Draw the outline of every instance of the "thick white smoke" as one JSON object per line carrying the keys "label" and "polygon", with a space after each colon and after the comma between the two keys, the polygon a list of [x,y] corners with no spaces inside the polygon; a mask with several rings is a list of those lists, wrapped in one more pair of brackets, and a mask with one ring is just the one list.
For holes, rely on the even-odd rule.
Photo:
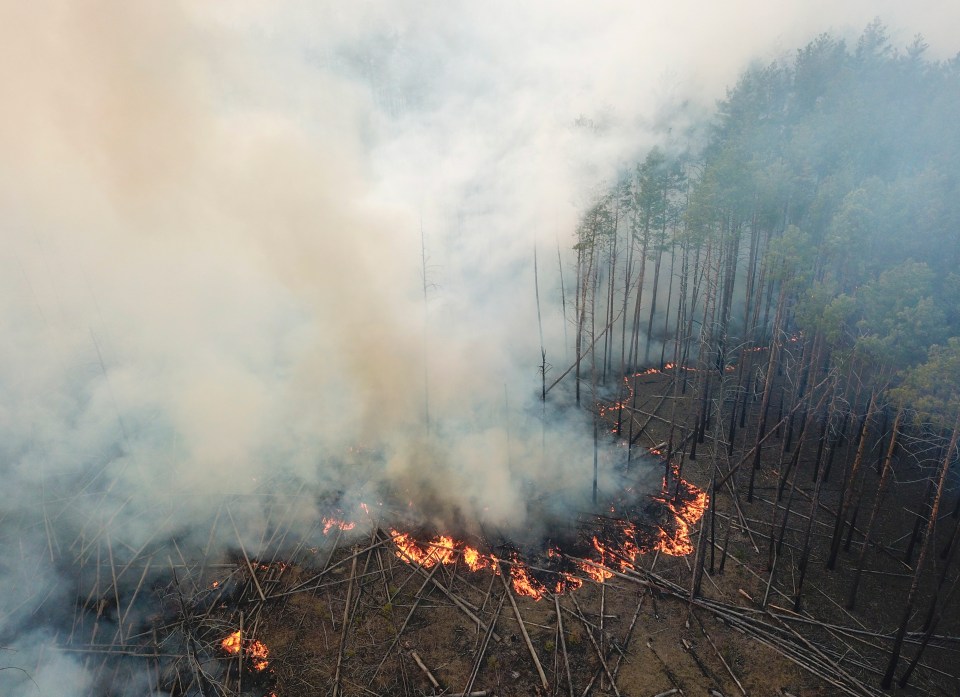
{"label": "thick white smoke", "polygon": [[[417,490],[430,512],[498,525],[527,524],[529,492],[588,492],[592,437],[577,414],[553,415],[544,451],[537,403],[539,348],[533,278],[533,249],[537,247],[547,355],[556,376],[572,359],[560,310],[557,246],[566,256],[577,215],[596,187],[662,137],[684,146],[688,131],[750,59],[768,60],[827,29],[854,35],[879,11],[901,44],[921,30],[937,52],[950,53],[959,9],[938,3],[907,11],[901,3],[744,3],[706,10],[703,3],[151,3],[7,2],[0,10],[0,392],[0,641],[19,653],[0,653],[0,665],[22,666],[37,683],[19,681],[17,670],[0,672],[26,693],[61,694],[66,680],[82,695],[89,677],[54,646],[61,620],[75,612],[72,561],[105,544],[131,554],[175,535],[207,541],[211,519],[229,507],[243,542],[254,549],[277,514],[256,497],[287,487],[307,496],[291,497],[280,519],[291,529],[309,531],[327,494]],[[224,546],[238,541],[231,527],[220,526]]]}

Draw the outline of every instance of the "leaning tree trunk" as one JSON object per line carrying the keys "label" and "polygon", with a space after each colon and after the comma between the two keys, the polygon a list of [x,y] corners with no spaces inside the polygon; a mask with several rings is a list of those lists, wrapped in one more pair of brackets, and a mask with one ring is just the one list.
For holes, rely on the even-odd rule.
{"label": "leaning tree trunk", "polygon": [[897,443],[898,431],[901,421],[903,412],[901,407],[897,412],[891,433],[890,441],[883,463],[882,473],[872,511],[865,533],[864,541],[859,554],[853,580],[847,602],[847,609],[854,610],[858,589],[864,565],[865,557],[871,542],[873,529],[884,498],[891,471],[891,464]]}
{"label": "leaning tree trunk", "polygon": [[644,222],[644,230],[641,245],[641,256],[638,269],[636,302],[633,311],[633,322],[628,361],[631,370],[636,369],[638,361],[639,341],[642,302],[649,240],[649,219]]}
{"label": "leaning tree trunk", "polygon": [[756,473],[759,468],[762,449],[762,441],[765,435],[767,420],[767,414],[777,362],[779,357],[779,340],[778,333],[786,292],[785,287],[782,287],[778,302],[777,313],[774,323],[774,336],[771,344],[769,361],[765,378],[764,390],[760,408],[759,423],[754,456],[748,488],[747,503],[752,503],[753,499]]}
{"label": "leaning tree trunk", "polygon": [[881,686],[885,689],[890,688],[897,665],[902,647],[907,625],[912,614],[925,561],[932,543],[933,536],[943,490],[946,477],[960,433],[960,413],[958,413],[952,432],[951,440],[939,469],[936,488],[929,514],[926,533],[922,545],[904,610],[893,645],[888,666],[881,682]]}
{"label": "leaning tree trunk", "polygon": [[951,589],[944,594],[943,590],[949,569],[958,544],[958,530],[956,526],[947,547],[946,561],[942,566],[936,592],[934,594],[924,623],[922,640],[917,650],[907,669],[901,677],[898,684],[902,688],[906,686],[912,673],[918,664],[944,612],[958,586],[960,577],[955,578]]}
{"label": "leaning tree trunk", "polygon": [[583,250],[581,246],[577,251],[578,253],[576,265],[575,300],[576,335],[575,340],[575,360],[576,364],[575,373],[575,400],[578,407],[581,401],[580,386],[581,360],[582,336],[582,332],[584,320],[581,311],[581,290],[583,259]]}
{"label": "leaning tree trunk", "polygon": [[855,484],[860,466],[863,459],[869,426],[869,422],[873,414],[875,402],[875,395],[872,395],[861,427],[856,454],[850,472],[844,485],[842,499],[839,505],[832,538],[828,560],[826,566],[830,570],[834,570],[842,541],[843,530],[850,505],[854,495]]}
{"label": "leaning tree trunk", "polygon": [[805,531],[802,551],[797,570],[798,574],[794,599],[794,612],[800,612],[803,586],[809,564],[812,530],[818,510],[820,494],[823,481],[823,472],[816,479],[813,493],[811,497],[810,509]]}
{"label": "leaning tree trunk", "polygon": [[614,216],[613,240],[609,257],[609,274],[608,289],[606,295],[606,310],[605,317],[608,328],[604,336],[602,383],[606,385],[608,371],[612,366],[613,344],[611,338],[615,333],[611,330],[615,320],[615,285],[619,232],[619,205]]}
{"label": "leaning tree trunk", "polygon": [[649,357],[652,338],[653,325],[656,311],[659,281],[662,258],[662,240],[661,244],[657,246],[654,268],[654,275],[651,293],[650,313],[648,321],[643,364],[646,365],[649,361]]}

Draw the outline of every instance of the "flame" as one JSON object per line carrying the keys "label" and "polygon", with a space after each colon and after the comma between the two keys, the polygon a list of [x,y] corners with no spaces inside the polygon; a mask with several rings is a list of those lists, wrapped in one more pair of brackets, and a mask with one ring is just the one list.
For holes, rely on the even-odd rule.
{"label": "flame", "polygon": [[398,548],[396,554],[401,559],[414,561],[425,568],[431,568],[437,564],[448,565],[455,563],[458,556],[463,555],[465,559],[469,549],[469,560],[467,563],[473,571],[483,567],[480,563],[480,553],[476,550],[453,540],[451,536],[441,535],[422,545],[414,540],[410,534],[391,529],[391,533],[394,542]]}
{"label": "flame", "polygon": [[261,642],[253,640],[247,650],[248,656],[255,670],[262,671],[270,664],[266,657],[269,655],[269,649]]}
{"label": "flame", "polygon": [[238,631],[234,632],[222,640],[221,646],[227,653],[236,654],[241,650],[241,637],[239,629]]}
{"label": "flame", "polygon": [[[662,374],[678,368],[687,372],[699,372],[699,368],[681,365],[673,362],[667,362],[660,368],[653,367],[623,377],[623,381],[626,388],[627,396],[623,399],[607,405],[599,403],[597,405],[598,413],[601,418],[614,411],[618,412],[632,403],[634,392],[634,385],[632,381],[639,377]],[[618,420],[610,433],[619,434],[621,425]],[[735,370],[735,365],[724,365],[724,371],[729,372]]]}
{"label": "flame", "polygon": [[242,640],[241,636],[241,632],[238,630],[225,637],[221,642],[221,648],[226,652],[234,655],[239,654],[242,650],[248,660],[250,660],[252,667],[257,671],[263,671],[268,667],[269,663],[269,649],[264,643],[254,640]]}
{"label": "flame", "polygon": [[255,570],[264,571],[269,571],[274,569],[282,573],[284,571],[289,567],[288,563],[283,561],[263,562],[256,560],[251,560],[251,565]]}
{"label": "flame", "polygon": [[489,563],[487,559],[482,556],[476,548],[466,547],[463,551],[463,560],[471,571],[474,572],[478,571],[487,567]]}
{"label": "flame", "polygon": [[[625,572],[634,570],[637,557],[644,553],[659,551],[670,556],[684,556],[694,551],[691,535],[693,526],[702,518],[709,502],[709,494],[679,476],[679,470],[674,464],[671,479],[664,478],[659,494],[650,496],[669,511],[670,523],[656,526],[655,531],[640,533],[639,522],[618,518],[618,509],[615,505],[610,508],[611,518],[606,518],[601,532],[592,536],[592,559],[570,557],[557,547],[548,547],[547,554],[553,568],[534,570],[514,551],[507,560],[492,554],[487,554],[449,535],[438,535],[426,541],[419,541],[410,533],[390,529],[396,556],[406,562],[429,568],[439,565],[452,565],[461,561],[472,572],[490,569],[496,574],[507,573],[514,593],[539,600],[551,593],[559,594],[580,589],[584,580],[562,567],[575,571],[599,584],[615,576],[614,571]],[[651,449],[651,453],[663,457],[659,449]],[[509,565],[509,572],[501,571],[501,565]]]}
{"label": "flame", "polygon": [[602,565],[591,561],[588,560],[578,563],[580,570],[597,583],[602,583],[608,579],[613,577],[614,574]]}
{"label": "flame", "polygon": [[583,580],[570,574],[565,572],[561,572],[561,580],[557,581],[555,589],[556,594],[562,594],[565,590],[573,591],[579,589],[583,584]]}
{"label": "flame", "polygon": [[[422,543],[416,541],[410,534],[391,529],[390,533],[397,548],[396,557],[408,562],[412,561],[426,568],[431,568],[437,564],[452,565],[461,559],[472,573],[490,568],[496,575],[501,575],[500,564],[502,560],[493,554],[483,554],[477,549],[446,535],[441,535]],[[509,562],[510,566],[509,577],[512,588],[517,594],[539,600],[546,596],[550,591],[546,585],[534,577],[528,566],[522,562],[517,554],[512,554]]]}
{"label": "flame", "polygon": [[692,528],[703,516],[709,503],[709,494],[680,477],[678,468],[674,464],[671,468],[676,484],[676,493],[672,496],[669,491],[669,484],[664,477],[661,495],[652,498],[663,503],[673,514],[675,529],[671,531],[659,527],[657,547],[662,553],[673,556],[686,556],[695,550],[691,537]]}
{"label": "flame", "polygon": [[323,534],[327,535],[331,530],[335,528],[341,531],[348,531],[353,530],[356,526],[356,522],[350,522],[331,517],[322,517],[321,520],[323,524]]}
{"label": "flame", "polygon": [[528,568],[517,560],[511,568],[510,574],[512,587],[517,594],[529,597],[538,601],[547,595],[549,590],[546,586],[531,576]]}
{"label": "flame", "polygon": [[[678,466],[672,465],[672,479],[664,478],[660,494],[650,496],[669,512],[669,522],[656,525],[654,529],[638,520],[631,520],[639,512],[634,502],[620,508],[613,504],[599,534],[592,536],[590,558],[569,555],[553,546],[546,550],[550,568],[530,568],[517,552],[511,552],[508,559],[502,559],[491,553],[485,553],[449,535],[437,535],[426,541],[418,540],[410,533],[391,528],[390,533],[397,557],[405,562],[417,564],[425,568],[462,563],[472,572],[490,570],[497,575],[506,574],[515,593],[538,600],[552,593],[559,594],[580,589],[586,578],[601,583],[613,577],[616,572],[633,571],[638,555],[655,551],[674,556],[685,556],[695,551],[691,536],[693,526],[702,518],[709,502],[708,494],[679,476]],[[600,417],[628,405],[633,396],[633,385],[629,379],[676,369],[695,372],[699,369],[666,362],[662,369],[652,368],[624,377],[628,395],[626,399],[607,405],[598,405]],[[333,529],[353,530],[355,522],[333,517],[323,517],[323,534]],[[260,661],[266,667],[267,649],[260,642],[253,642],[246,650],[257,669]],[[649,450],[652,455],[665,458],[662,444]],[[358,505],[369,518],[371,512],[365,503]],[[623,494],[632,498],[632,487],[627,487]],[[619,422],[613,432],[619,432]],[[732,364],[723,369],[733,370]]]}

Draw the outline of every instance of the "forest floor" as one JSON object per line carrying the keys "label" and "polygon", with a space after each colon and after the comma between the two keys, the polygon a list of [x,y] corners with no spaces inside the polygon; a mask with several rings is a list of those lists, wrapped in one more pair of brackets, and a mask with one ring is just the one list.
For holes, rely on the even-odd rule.
{"label": "forest floor", "polygon": [[[811,672],[702,604],[693,607],[686,599],[696,555],[673,556],[657,553],[638,557],[637,571],[539,601],[517,596],[515,612],[501,578],[488,571],[471,572],[461,564],[422,569],[400,560],[388,538],[375,531],[371,537],[319,551],[317,565],[291,564],[265,570],[256,588],[247,583],[239,593],[262,598],[247,614],[247,626],[269,649],[269,666],[260,673],[247,664],[241,672],[245,693],[294,697],[322,694],[363,695],[568,695],[794,695],[798,697],[844,694],[843,688]],[[771,583],[767,565],[769,522],[776,498],[781,441],[775,433],[764,450],[753,503],[735,503],[728,493],[717,498],[714,549],[706,544],[702,598],[774,626],[777,634],[767,644],[802,644],[804,654],[816,654],[852,676],[848,694],[883,694],[878,685],[910,579],[910,566],[903,561],[904,538],[869,554],[856,612],[843,608],[860,539],[855,533],[851,552],[842,552],[837,571],[827,572],[824,565],[841,476],[825,486],[813,530],[814,540],[801,613],[786,624],[758,608],[764,596],[779,617],[789,617],[797,584],[797,561],[810,506],[811,479],[806,473],[816,449],[815,438],[806,438],[782,555]],[[639,455],[669,439],[671,414],[690,416],[696,407],[673,389],[668,375],[655,374],[635,380],[638,435],[636,449]],[[909,686],[892,693],[960,696],[960,644],[956,640],[930,647]],[[714,462],[721,457],[726,468],[740,459],[757,435],[749,429],[738,433],[733,458],[708,436],[694,459],[683,457],[682,476],[705,490],[709,485]],[[923,483],[900,482],[893,494],[901,500],[922,500]],[[908,524],[891,515],[876,539],[893,541]],[[955,612],[937,627],[937,635],[960,636],[960,619]],[[897,675],[901,674],[917,647],[907,642]],[[677,422],[674,437],[678,442],[691,428]],[[739,479],[741,491],[748,473],[744,467]],[[871,493],[865,495],[863,509],[869,511]],[[236,624],[235,610],[223,623]],[[709,513],[700,522],[708,531]],[[727,557],[720,571],[723,546]],[[239,575],[247,573],[241,559]]]}

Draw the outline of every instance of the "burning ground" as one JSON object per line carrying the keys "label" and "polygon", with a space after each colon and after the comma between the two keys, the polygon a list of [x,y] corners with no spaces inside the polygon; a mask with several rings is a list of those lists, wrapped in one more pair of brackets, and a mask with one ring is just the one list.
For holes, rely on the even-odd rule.
{"label": "burning ground", "polygon": [[[118,684],[132,694],[142,689],[160,689],[175,694],[198,694],[216,683],[254,691],[274,685],[280,665],[292,669],[287,647],[264,634],[279,607],[304,593],[312,597],[347,568],[338,562],[348,545],[371,534],[360,557],[366,567],[388,554],[397,570],[407,568],[435,575],[466,575],[478,584],[486,578],[506,580],[512,596],[544,600],[631,571],[642,552],[689,553],[689,529],[703,513],[705,494],[650,456],[624,467],[625,450],[608,441],[601,446],[597,506],[590,501],[590,447],[567,448],[566,458],[576,451],[580,473],[573,481],[541,486],[535,476],[518,480],[512,495],[526,498],[523,508],[476,517],[460,496],[443,496],[444,481],[394,475],[388,479],[374,473],[396,470],[398,460],[389,453],[369,447],[350,447],[337,464],[338,470],[367,474],[367,482],[335,496],[280,475],[261,483],[249,495],[220,498],[200,514],[196,498],[168,502],[142,513],[163,523],[151,530],[137,524],[121,534],[113,520],[136,519],[135,501],[115,496],[109,480],[87,479],[74,486],[96,503],[96,507],[68,490],[68,481],[47,490],[49,507],[21,513],[21,530],[35,529],[37,549],[22,548],[21,558],[35,562],[55,558],[65,548],[74,562],[42,572],[40,585],[26,580],[38,567],[22,567],[23,579],[6,598],[5,641],[26,671],[4,671],[1,678],[20,689],[34,674],[41,688],[72,664],[78,672],[76,694],[96,694]],[[57,674],[43,657],[49,651],[64,655]],[[512,445],[504,452],[541,458],[546,454]],[[186,509],[195,525],[178,524]],[[388,592],[382,605],[400,601]],[[369,504],[359,500],[363,491],[370,493]]]}
{"label": "burning ground", "polygon": [[[734,566],[709,580],[717,592],[689,603],[689,571],[709,501],[704,491],[681,476],[680,463],[645,454],[638,446],[628,474],[607,479],[645,485],[660,478],[660,487],[604,492],[599,506],[537,528],[534,535],[453,523],[440,530],[400,495],[348,505],[342,497],[322,496],[310,536],[297,536],[289,518],[292,491],[265,507],[267,522],[259,539],[243,534],[244,500],[213,511],[206,540],[234,536],[227,558],[187,537],[132,552],[108,539],[87,545],[72,616],[46,626],[63,626],[61,633],[45,636],[46,648],[75,658],[85,677],[78,690],[96,694],[123,685],[129,694],[240,694],[251,697],[300,697],[331,689],[339,695],[463,692],[510,695],[592,690],[598,694],[657,694],[677,688],[692,692],[707,686],[726,696],[744,690],[758,694],[831,695],[833,689],[787,662],[783,635],[770,644],[776,626],[730,600],[762,596],[765,585],[749,563],[751,539],[748,527],[723,541]],[[634,378],[631,404],[652,414],[671,374],[658,371]],[[651,450],[662,450],[667,428],[656,423],[640,433]],[[624,467],[624,449],[610,445],[610,461]],[[686,477],[704,476],[695,461],[685,461]],[[613,417],[615,403],[607,411],[610,431],[627,426]],[[806,661],[803,643],[788,649]],[[727,507],[719,515],[737,515]]]}
{"label": "burning ground", "polygon": [[[405,694],[445,690],[506,695],[528,695],[565,688],[570,680],[578,692],[591,682],[596,690],[610,691],[610,675],[625,693],[631,686],[654,693],[678,685],[711,684],[722,690],[733,687],[721,661],[728,660],[748,687],[757,676],[736,642],[727,645],[722,658],[706,653],[705,635],[682,627],[672,598],[686,593],[668,579],[681,571],[676,565],[694,550],[689,531],[699,522],[707,504],[706,493],[677,476],[676,465],[645,454],[630,464],[635,476],[652,469],[664,477],[660,488],[642,494],[623,489],[619,495],[556,526],[553,535],[521,546],[494,533],[486,536],[460,531],[437,534],[397,502],[334,507],[317,520],[317,546],[301,541],[267,558],[251,558],[243,546],[225,564],[175,564],[174,581],[156,585],[150,593],[161,600],[146,632],[126,632],[127,663],[96,657],[102,671],[113,671],[114,679],[139,662],[155,663],[159,687],[177,695],[201,691],[200,685],[258,696],[297,697],[333,687],[336,694]],[[665,636],[683,632],[697,648],[699,665]],[[79,637],[108,621],[86,615],[75,633]],[[726,631],[705,616],[706,631],[727,642]],[[780,685],[797,684],[795,675],[775,673]]]}
{"label": "burning ground", "polygon": [[[368,536],[347,547],[342,542],[371,527],[373,516],[388,516],[392,506],[360,504],[353,520],[341,510],[320,520],[327,543],[295,555],[299,563],[256,561],[243,554],[243,564],[208,582],[201,605],[209,609],[197,615],[198,634],[203,636],[204,660],[221,667],[209,667],[224,686],[246,684],[253,689],[278,690],[275,694],[301,694],[289,681],[332,680],[337,692],[353,694],[358,676],[346,665],[368,660],[362,670],[367,686],[383,694],[399,690],[394,672],[379,673],[395,649],[400,659],[411,657],[436,690],[441,684],[413,647],[422,633],[420,623],[406,627],[423,600],[423,611],[439,610],[428,596],[437,593],[461,613],[455,620],[461,650],[466,647],[466,620],[496,645],[515,645],[519,636],[497,633],[496,624],[507,598],[532,658],[537,652],[523,618],[516,599],[523,597],[559,608],[559,599],[620,577],[640,582],[637,564],[640,554],[683,556],[693,551],[689,530],[702,516],[707,504],[706,493],[678,477],[672,466],[659,493],[639,495],[628,488],[602,507],[604,513],[583,513],[550,538],[523,548],[506,540],[497,544],[475,536],[470,540],[450,534],[427,535],[422,525],[416,532],[384,527],[379,519]],[[328,661],[333,658],[323,619],[314,615],[334,593],[342,593],[345,575],[347,588],[333,677],[313,677],[312,660]],[[324,633],[325,652],[312,645],[297,658],[291,657],[291,631],[299,635],[306,622]],[[382,636],[392,628],[396,638],[374,667],[375,654],[347,646],[357,636]],[[210,647],[210,634],[223,625],[216,618],[230,618],[239,626]],[[181,673],[169,666],[166,672],[176,688],[190,690]],[[295,630],[277,619],[291,612],[301,615]],[[399,628],[395,609],[409,604],[409,613]],[[650,457],[631,464],[639,471],[656,465]],[[482,660],[469,671],[471,684],[482,673]],[[571,623],[580,617],[579,601],[573,600]],[[487,585],[486,597],[478,603],[473,591]],[[486,661],[495,668],[499,663],[491,646]],[[445,684],[453,680],[447,666],[439,673]],[[490,601],[499,595],[498,608],[490,619]],[[181,641],[182,626],[165,640]],[[576,629],[569,636],[575,644],[584,639]],[[372,613],[368,604],[375,598],[380,607]],[[516,683],[520,673],[510,670],[510,682]],[[455,579],[461,579],[465,587],[454,587]],[[367,593],[363,611],[360,597]],[[318,568],[318,556],[327,560]],[[420,590],[409,596],[415,584]]]}

